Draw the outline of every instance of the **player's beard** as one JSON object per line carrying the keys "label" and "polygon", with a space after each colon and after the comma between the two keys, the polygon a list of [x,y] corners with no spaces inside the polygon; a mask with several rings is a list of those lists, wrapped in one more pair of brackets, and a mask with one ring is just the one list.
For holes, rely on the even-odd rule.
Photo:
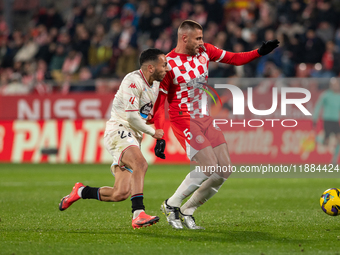
{"label": "player's beard", "polygon": [[155,72],[152,76],[153,79],[160,82],[162,81],[164,77],[163,76],[160,72]]}
{"label": "player's beard", "polygon": [[187,54],[193,56],[197,54],[196,52],[196,48],[192,45],[188,43],[186,46],[186,48]]}

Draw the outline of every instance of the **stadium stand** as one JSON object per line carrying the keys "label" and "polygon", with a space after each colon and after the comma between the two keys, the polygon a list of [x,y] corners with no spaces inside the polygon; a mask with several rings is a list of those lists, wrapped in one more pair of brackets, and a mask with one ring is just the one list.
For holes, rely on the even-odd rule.
{"label": "stadium stand", "polygon": [[80,1],[49,1],[48,5],[42,1],[34,0],[29,1],[15,0],[13,4],[14,22],[11,32],[3,14],[4,7],[0,6],[0,92],[1,95],[36,93],[41,94],[57,92],[68,93],[72,92],[95,91],[103,93],[114,92],[119,81],[127,73],[138,68],[138,56],[141,51],[150,47],[156,47],[167,53],[174,47],[176,40],[176,30],[180,22],[185,19],[194,19],[204,26],[204,40],[226,50],[235,52],[246,51],[259,47],[262,41],[277,38],[281,41],[280,46],[275,52],[242,67],[237,67],[212,63],[210,67],[210,77],[306,77],[327,78],[340,75],[339,55],[340,41],[340,2],[336,0],[284,0],[276,1],[268,0],[246,1],[232,0],[228,1],[216,0],[168,1],[164,0],[146,1],[103,0],[99,1],[84,0]]}

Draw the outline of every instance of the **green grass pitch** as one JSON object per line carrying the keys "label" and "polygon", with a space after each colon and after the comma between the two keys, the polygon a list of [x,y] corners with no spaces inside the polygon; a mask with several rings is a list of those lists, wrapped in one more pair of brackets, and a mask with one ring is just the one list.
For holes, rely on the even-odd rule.
{"label": "green grass pitch", "polygon": [[173,230],[159,210],[161,203],[171,195],[188,172],[188,166],[150,166],[146,176],[144,196],[147,213],[160,216],[160,222],[154,226],[134,230],[131,226],[131,200],[118,203],[108,203],[91,200],[80,200],[63,212],[58,211],[58,204],[61,198],[70,192],[75,182],[79,181],[92,186],[113,186],[114,179],[109,170],[109,165],[94,165],[0,164],[0,254],[149,254],[303,254],[340,254],[340,217],[331,217],[322,212],[319,205],[319,199],[323,191],[329,188],[340,187],[339,179],[229,179],[215,196],[195,213],[197,223],[207,229],[201,231]]}

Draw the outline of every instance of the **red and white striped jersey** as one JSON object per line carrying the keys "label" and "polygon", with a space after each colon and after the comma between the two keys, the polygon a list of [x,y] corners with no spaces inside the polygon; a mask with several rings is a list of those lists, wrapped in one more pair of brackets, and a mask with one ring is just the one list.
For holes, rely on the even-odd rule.
{"label": "red and white striped jersey", "polygon": [[207,81],[208,75],[208,67],[210,61],[226,63],[234,65],[243,65],[261,56],[259,55],[257,50],[247,52],[237,53],[228,52],[220,49],[208,43],[204,43],[204,47],[200,49],[199,53],[193,56],[185,54],[176,53],[174,48],[166,57],[168,62],[169,71],[163,80],[160,85],[160,92],[154,108],[155,113],[154,117],[154,121],[156,128],[162,128],[164,124],[164,97],[168,97],[170,120],[172,116],[189,116],[192,118],[201,118],[204,116],[209,114],[207,108],[207,96],[204,85]]}

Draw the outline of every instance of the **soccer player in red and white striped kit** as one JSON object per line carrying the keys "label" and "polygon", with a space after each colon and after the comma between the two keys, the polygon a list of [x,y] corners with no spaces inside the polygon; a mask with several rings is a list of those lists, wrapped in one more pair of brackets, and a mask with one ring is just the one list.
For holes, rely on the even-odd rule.
{"label": "soccer player in red and white striped kit", "polygon": [[[205,109],[204,98],[207,94],[203,89],[208,77],[208,66],[210,61],[219,62],[235,65],[242,65],[269,53],[279,45],[278,40],[264,42],[260,48],[249,52],[234,53],[219,49],[213,45],[203,42],[203,27],[198,23],[191,20],[184,20],[179,27],[177,46],[167,56],[169,71],[161,83],[158,97],[154,109],[154,116],[150,122],[155,124],[156,129],[164,129],[164,104],[167,97],[169,104],[169,116],[172,129],[176,137],[186,152],[190,160],[194,160],[201,166],[229,166],[231,163],[226,141],[223,134],[219,128],[212,125],[213,120]],[[172,196],[163,202],[161,209],[166,216],[169,224],[176,229],[182,229],[183,225],[190,229],[203,229],[203,227],[197,226],[193,217],[194,211],[216,194],[224,182],[229,177],[230,172],[219,172],[211,173],[195,170],[188,174]],[[182,205],[182,201],[192,194],[187,202]]]}

